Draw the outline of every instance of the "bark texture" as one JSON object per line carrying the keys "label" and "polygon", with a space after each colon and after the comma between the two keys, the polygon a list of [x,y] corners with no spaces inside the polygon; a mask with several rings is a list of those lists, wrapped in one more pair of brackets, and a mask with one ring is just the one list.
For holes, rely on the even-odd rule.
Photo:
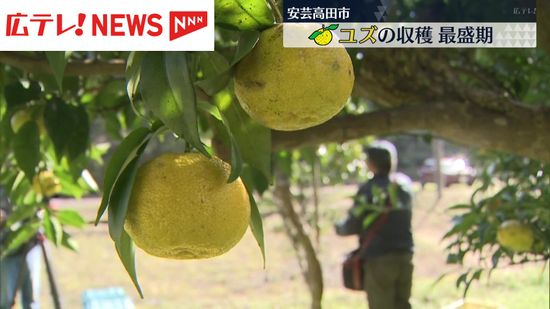
{"label": "bark texture", "polygon": [[276,171],[276,175],[275,194],[279,202],[280,212],[283,218],[290,227],[292,231],[289,235],[297,249],[301,251],[296,253],[305,256],[305,263],[304,274],[311,296],[312,301],[311,306],[312,309],[320,309],[321,307],[323,292],[323,281],[322,268],[311,240],[305,231],[302,223],[298,215],[294,209],[288,176],[280,171]]}
{"label": "bark texture", "polygon": [[507,110],[498,110],[487,108],[471,103],[456,102],[451,103],[404,105],[400,107],[385,109],[359,115],[349,115],[335,118],[322,125],[301,131],[287,132],[274,131],[272,139],[274,151],[330,142],[342,142],[360,138],[367,135],[381,135],[408,132],[431,132],[438,136],[460,144],[486,149],[492,149],[526,156],[550,163],[550,108],[530,108],[518,106],[512,106]]}

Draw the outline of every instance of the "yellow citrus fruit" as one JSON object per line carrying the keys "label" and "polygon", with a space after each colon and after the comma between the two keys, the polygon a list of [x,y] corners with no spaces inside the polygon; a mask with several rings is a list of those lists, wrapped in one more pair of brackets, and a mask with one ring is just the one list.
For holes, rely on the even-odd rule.
{"label": "yellow citrus fruit", "polygon": [[534,243],[534,234],[531,228],[527,225],[522,223],[517,220],[509,220],[502,223],[499,227],[497,233],[497,241],[504,247],[518,252],[529,251]]}
{"label": "yellow citrus fruit", "polygon": [[22,126],[32,119],[32,117],[31,113],[27,110],[19,110],[13,114],[10,120],[11,127],[14,133],[17,133]]}
{"label": "yellow citrus fruit", "polygon": [[243,109],[255,120],[272,129],[288,131],[303,129],[323,123],[333,117],[343,108],[351,93],[354,82],[354,74],[351,60],[347,52],[343,47],[335,48],[283,48],[283,31],[282,26],[276,26],[262,32],[256,46],[237,66],[235,74],[235,93]]}
{"label": "yellow citrus fruit", "polygon": [[317,30],[321,32],[314,40],[317,44],[321,46],[325,46],[329,44],[332,40],[333,36],[330,30],[322,29]]}
{"label": "yellow citrus fruit", "polygon": [[156,157],[139,168],[131,195],[125,225],[125,229],[140,248],[154,256],[176,259],[196,259],[213,257],[225,253],[237,244],[243,236],[248,226],[250,214],[250,206],[248,194],[240,178],[231,183],[227,183],[231,167],[217,157],[209,158],[197,153],[167,153]]}
{"label": "yellow citrus fruit", "polygon": [[32,186],[33,191],[46,197],[50,197],[58,193],[63,189],[58,178],[50,171],[42,171],[33,177]]}

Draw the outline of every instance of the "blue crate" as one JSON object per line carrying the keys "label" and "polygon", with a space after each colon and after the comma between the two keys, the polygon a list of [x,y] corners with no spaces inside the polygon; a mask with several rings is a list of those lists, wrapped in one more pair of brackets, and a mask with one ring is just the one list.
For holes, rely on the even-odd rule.
{"label": "blue crate", "polygon": [[135,307],[131,299],[125,292],[123,288],[119,287],[111,287],[113,288],[97,289],[91,289],[87,290],[82,293],[82,303],[84,309],[134,309]]}

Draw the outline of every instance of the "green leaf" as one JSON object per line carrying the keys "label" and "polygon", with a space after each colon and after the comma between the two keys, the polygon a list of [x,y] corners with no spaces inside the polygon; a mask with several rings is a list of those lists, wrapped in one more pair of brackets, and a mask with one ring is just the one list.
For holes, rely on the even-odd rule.
{"label": "green leaf", "polygon": [[132,240],[125,230],[122,230],[121,236],[119,241],[115,243],[115,247],[118,255],[125,268],[137,290],[141,298],[143,299],[143,295],[137,276],[135,264],[135,254],[134,245]]}
{"label": "green leaf", "polygon": [[85,226],[86,222],[80,215],[77,211],[70,209],[63,209],[56,212],[56,216],[59,220],[60,223],[64,225],[75,226],[73,227],[81,228]]}
{"label": "green leaf", "polygon": [[326,29],[331,30],[337,30],[339,26],[338,24],[332,24],[327,27],[326,28]]}
{"label": "green leaf", "polygon": [[50,51],[46,52],[46,56],[52,69],[55,78],[58,84],[60,90],[62,91],[63,77],[65,69],[67,62],[66,53],[63,51]]}
{"label": "green leaf", "polygon": [[46,128],[49,136],[52,141],[58,162],[60,162],[63,156],[67,142],[66,137],[67,130],[66,125],[67,124],[66,120],[71,118],[70,111],[66,108],[66,104],[59,98],[54,98],[46,104],[44,111],[44,119]]}
{"label": "green leaf", "polygon": [[465,283],[465,288],[463,294],[463,298],[465,298],[470,287],[474,280],[479,280],[479,279],[483,270],[484,269],[477,269],[472,275],[470,279],[466,282]]}
{"label": "green leaf", "polygon": [[194,83],[190,72],[188,63],[190,58],[186,52],[164,52],[164,60],[167,78],[179,112],[180,123],[183,125],[182,130],[184,134],[185,140],[206,156],[209,156],[200,139],[197,116],[197,104]]}
{"label": "green leaf", "polygon": [[124,225],[130,197],[138,168],[139,156],[136,156],[128,165],[124,170],[114,185],[109,202],[108,213],[109,233],[112,239],[116,242],[120,241],[121,236],[124,229]]}
{"label": "green leaf", "polygon": [[[0,162],[5,162],[10,154],[11,156],[11,142],[13,138],[14,134],[11,127],[11,123],[10,119],[12,115],[9,113],[4,113],[0,121]],[[3,103],[0,97],[0,110]]]}
{"label": "green leaf", "polygon": [[253,181],[247,173],[243,173],[242,180],[248,192],[251,209],[251,215],[249,224],[252,232],[258,244],[262,254],[263,264],[265,269],[266,258],[265,253],[265,245],[264,238],[263,225],[262,218],[260,213],[256,202],[253,195]]}
{"label": "green leaf", "polygon": [[107,132],[111,138],[115,140],[119,140],[123,139],[123,137],[121,133],[122,129],[122,126],[117,114],[115,113],[109,113],[103,117],[105,123],[105,127]]}
{"label": "green leaf", "polygon": [[220,75],[222,73],[227,72],[230,68],[229,62],[221,53],[216,51],[210,52],[197,52],[198,63],[201,70],[206,80],[207,79],[214,76]]}
{"label": "green leaf", "polygon": [[265,268],[266,259],[265,254],[265,249],[264,236],[262,219],[256,202],[252,194],[250,192],[249,194],[251,206],[251,210],[250,227],[253,234],[260,248],[262,255],[264,267]]}
{"label": "green leaf", "polygon": [[28,88],[25,88],[20,82],[16,82],[6,85],[4,91],[4,95],[9,110],[19,105],[21,105],[40,98],[41,90],[40,84],[35,81],[31,81]]}
{"label": "green leaf", "polygon": [[459,264],[457,263],[461,262],[459,256],[456,254],[451,254],[453,253],[449,254],[448,254],[446,262],[448,264]]}
{"label": "green leaf", "polygon": [[232,67],[236,64],[252,51],[258,41],[260,36],[260,32],[256,31],[243,31],[240,35],[239,42],[231,64]]}
{"label": "green leaf", "polygon": [[206,78],[195,83],[198,86],[209,95],[212,96],[225,88],[230,80],[233,73],[234,66],[253,49],[258,40],[260,35],[258,31],[243,31],[240,36],[236,51],[230,65],[222,55],[216,52],[212,53],[203,53],[209,56],[199,55],[199,63],[202,68],[207,68],[204,73]]}
{"label": "green leaf", "polygon": [[97,225],[108,205],[112,190],[117,180],[130,162],[135,158],[140,147],[146,143],[151,138],[151,130],[142,127],[135,130],[127,136],[117,148],[113,154],[107,165],[105,173],[102,199],[95,222],[95,225]]}
{"label": "green leaf", "polygon": [[199,66],[204,75],[203,79],[194,83],[206,93],[211,96],[224,89],[227,85],[231,78],[231,68],[227,59],[218,52],[214,51],[215,52],[198,52],[198,58]]}
{"label": "green leaf", "polygon": [[228,122],[224,115],[219,111],[218,107],[210,104],[206,102],[199,102],[199,108],[211,114],[215,118],[222,123],[225,129],[230,142],[231,150],[231,172],[228,179],[228,182],[232,182],[238,178],[241,173],[243,163],[240,151],[237,143],[235,138],[232,133]]}
{"label": "green leaf", "polygon": [[375,220],[379,217],[380,213],[376,212],[370,214],[364,219],[363,224],[363,228],[367,229],[368,228],[373,224]]}
{"label": "green leaf", "polygon": [[69,130],[66,132],[67,136],[67,154],[70,161],[77,159],[80,155],[84,154],[88,148],[89,144],[90,134],[90,128],[88,116],[86,109],[83,105],[73,106],[68,104],[68,110],[70,110],[71,117]]}
{"label": "green leaf", "polygon": [[466,284],[467,275],[468,277],[468,272],[461,274],[457,279],[455,284],[457,289],[459,288],[462,283]]}
{"label": "green leaf", "polygon": [[472,276],[471,280],[479,280],[481,275],[483,271],[483,269],[480,269],[476,270]]}
{"label": "green leaf", "polygon": [[[228,182],[232,182],[238,178],[241,172],[242,168],[242,159],[239,148],[237,144],[235,139],[232,134],[229,134],[231,143],[231,172],[228,179]],[[226,124],[227,129],[228,128],[229,131],[229,129]],[[223,122],[226,123],[226,121]]]}
{"label": "green leaf", "polygon": [[141,63],[144,56],[146,52],[140,52],[132,51],[128,57],[126,68],[126,78],[127,88],[126,86],[128,96],[132,104],[133,104],[139,88],[141,68]]}
{"label": "green leaf", "polygon": [[18,171],[15,179],[7,185],[9,185],[8,190],[11,202],[17,207],[22,207],[17,205],[31,204],[32,207],[38,207],[42,205],[36,204],[34,205],[30,203],[24,203],[24,198],[27,194],[32,195],[30,191],[31,191],[31,183],[27,180],[23,171]]}
{"label": "green leaf", "polygon": [[503,252],[500,250],[498,250],[492,255],[491,260],[492,264],[492,268],[496,268],[498,266],[501,256],[502,258]]}
{"label": "green leaf", "polygon": [[226,87],[229,82],[231,78],[231,72],[229,69],[228,71],[212,77],[212,78],[201,80],[194,83],[203,90],[207,94],[211,96],[214,95]]}
{"label": "green leaf", "polygon": [[267,179],[264,174],[255,168],[251,167],[250,165],[245,163],[241,174],[241,178],[247,177],[249,183],[256,193],[257,193],[261,196],[269,187],[269,183],[270,179]]}
{"label": "green leaf", "polygon": [[398,195],[398,188],[397,184],[393,183],[388,186],[388,195],[391,209],[392,208],[401,208],[402,206],[399,200]]}
{"label": "green leaf", "polygon": [[319,31],[321,30],[317,30],[313,32],[308,38],[308,39],[313,40],[319,35],[323,32]]}
{"label": "green leaf", "polygon": [[274,24],[274,19],[270,8],[265,0],[215,0],[215,20],[216,24],[230,29],[247,30],[261,30],[271,26]]}
{"label": "green leaf", "polygon": [[195,83],[198,86],[209,95],[212,96],[225,88],[230,80],[233,73],[234,66],[252,50],[259,40],[260,33],[257,31],[243,31],[240,35],[236,51],[230,64],[227,61],[222,55],[216,52],[210,53],[204,53],[199,56],[199,65],[203,68],[207,68],[204,73],[206,78]]}
{"label": "green leaf", "polygon": [[59,193],[62,195],[68,196],[72,196],[78,199],[82,197],[83,195],[87,193],[87,189],[82,186],[77,182],[75,182],[73,178],[69,175],[65,174],[61,174],[61,172],[56,175],[60,176],[59,179],[61,187],[61,191]]}
{"label": "green leaf", "polygon": [[21,127],[15,135],[13,142],[13,151],[18,165],[25,174],[28,179],[32,182],[33,177],[35,174],[35,170],[40,160],[40,144],[39,129],[34,121],[29,121]]}
{"label": "green leaf", "polygon": [[51,215],[50,211],[46,210],[44,213],[43,223],[44,229],[44,233],[49,240],[57,247],[61,242],[63,234],[63,230],[61,224],[57,218]]}
{"label": "green leaf", "polygon": [[35,205],[19,205],[21,206],[15,208],[15,210],[11,213],[7,219],[6,223],[6,227],[9,227],[16,223],[28,218],[35,214],[38,210],[39,209],[33,206]]}
{"label": "green leaf", "polygon": [[455,210],[464,209],[468,209],[472,208],[472,205],[468,204],[457,204],[459,205],[455,205],[451,207],[449,207],[449,210]]}
{"label": "green leaf", "polygon": [[108,165],[104,184],[104,193],[101,206],[98,211],[98,215],[96,219],[96,226],[107,205],[109,210],[109,232],[111,237],[114,241],[116,250],[119,257],[132,280],[142,299],[143,295],[138,281],[135,266],[135,254],[132,240],[124,229],[124,223],[128,206],[128,202],[131,194],[140,156],[154,132],[163,126],[159,123],[154,123],[151,129],[139,128],[132,132],[118,147]]}
{"label": "green leaf", "polygon": [[72,159],[68,165],[68,169],[72,178],[72,180],[76,182],[81,176],[83,171],[89,164],[90,158],[85,154],[87,153],[82,153],[76,158]]}
{"label": "green leaf", "polygon": [[83,105],[74,106],[65,102],[59,98],[55,98],[47,102],[44,112],[44,116],[45,124],[48,134],[53,142],[56,156],[59,163],[65,154],[71,160],[75,160],[86,151],[89,145],[90,126],[88,116],[86,109]]}
{"label": "green leaf", "polygon": [[99,109],[111,110],[113,112],[108,114],[117,117],[117,111],[121,109],[121,106],[127,104],[129,100],[128,97],[127,92],[124,90],[127,85],[126,81],[118,79],[114,79],[108,82],[105,82],[93,100],[93,104]]}
{"label": "green leaf", "polygon": [[25,224],[15,231],[9,234],[7,241],[6,239],[6,244],[3,248],[2,252],[0,253],[0,257],[4,257],[16,251],[22,245],[26,243],[35,236],[38,231],[40,227],[40,222],[33,221]]}
{"label": "green leaf", "polygon": [[78,251],[78,245],[71,237],[67,232],[63,231],[62,239],[61,242],[62,246],[63,246],[73,251]]}
{"label": "green leaf", "polygon": [[142,64],[140,88],[145,107],[149,110],[157,117],[171,130],[178,135],[182,137],[205,155],[210,156],[199,139],[196,110],[196,100],[193,83],[190,78],[187,62],[187,54],[173,53],[148,52],[144,57]]}
{"label": "green leaf", "polygon": [[271,141],[271,130],[263,126],[251,119],[236,101],[232,99],[231,95],[227,94],[221,94],[215,98],[219,107],[227,104],[219,101],[224,100],[223,96],[229,96],[229,105],[225,107],[222,111],[228,122],[244,161],[263,173],[266,179],[271,179],[272,148]]}

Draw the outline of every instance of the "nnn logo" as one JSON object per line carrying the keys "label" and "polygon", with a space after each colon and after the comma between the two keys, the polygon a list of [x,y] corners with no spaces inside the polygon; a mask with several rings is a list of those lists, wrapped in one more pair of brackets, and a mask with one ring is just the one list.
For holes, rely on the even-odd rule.
{"label": "nnn logo", "polygon": [[206,27],[207,25],[207,11],[180,11],[178,12],[170,12],[170,41],[172,41],[190,33]]}

